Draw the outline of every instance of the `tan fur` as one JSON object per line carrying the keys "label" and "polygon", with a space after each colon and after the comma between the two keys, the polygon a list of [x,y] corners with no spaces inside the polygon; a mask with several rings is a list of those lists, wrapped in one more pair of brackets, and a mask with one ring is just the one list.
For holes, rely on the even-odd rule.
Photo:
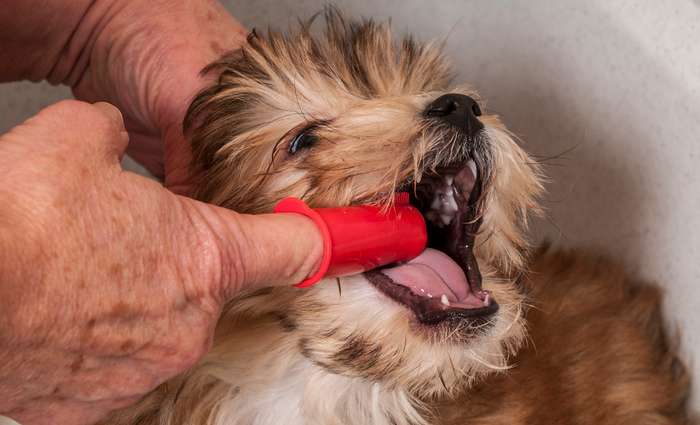
{"label": "tan fur", "polygon": [[[411,312],[379,293],[362,275],[327,280],[310,289],[276,288],[244,294],[231,302],[219,323],[212,352],[188,372],[162,385],[135,407],[119,412],[104,423],[115,425],[363,424],[682,423],[682,404],[688,381],[662,337],[657,294],[653,289],[631,289],[609,269],[567,256],[549,255],[538,260],[527,286],[533,293],[526,303],[521,279],[527,263],[526,221],[528,213],[537,211],[536,197],[541,191],[540,172],[497,117],[486,112],[480,119],[485,127],[474,158],[485,171],[480,216],[483,221],[474,246],[485,284],[501,308],[483,324],[420,325]],[[401,182],[419,182],[424,173],[466,154],[450,129],[430,125],[421,113],[432,100],[447,92],[479,96],[468,86],[450,86],[450,69],[437,44],[423,44],[407,39],[395,43],[388,24],[348,23],[333,9],[327,10],[325,33],[314,37],[310,22],[291,34],[250,35],[249,44],[208,68],[219,80],[194,100],[187,117],[196,161],[201,176],[196,197],[245,213],[268,212],[283,196],[299,196],[313,206],[336,206],[370,202],[388,204]],[[296,134],[311,126],[319,140],[312,148],[292,156],[287,147]],[[530,302],[536,307],[529,312],[532,343],[515,358],[526,338],[524,312]]]}
{"label": "tan fur", "polygon": [[692,423],[686,415],[685,402],[688,394],[689,377],[675,352],[675,346],[666,337],[661,309],[661,294],[658,288],[631,280],[621,267],[594,255],[577,252],[542,252],[533,265],[527,285],[533,305],[527,316],[531,341],[518,355],[513,369],[506,374],[492,377],[455,400],[442,404],[439,424],[450,425],[462,424],[477,425],[508,424],[546,425],[557,424],[597,425],[646,424],[663,425]]}

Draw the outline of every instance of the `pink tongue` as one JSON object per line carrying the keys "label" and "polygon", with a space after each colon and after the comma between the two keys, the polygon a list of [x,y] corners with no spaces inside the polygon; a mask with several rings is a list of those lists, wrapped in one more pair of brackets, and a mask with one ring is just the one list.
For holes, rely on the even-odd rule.
{"label": "pink tongue", "polygon": [[427,248],[422,254],[407,263],[391,268],[382,269],[382,273],[386,275],[395,282],[411,289],[416,295],[429,296],[440,298],[444,293],[450,302],[458,302],[466,299],[470,293],[468,281],[463,271],[449,256],[435,249]]}

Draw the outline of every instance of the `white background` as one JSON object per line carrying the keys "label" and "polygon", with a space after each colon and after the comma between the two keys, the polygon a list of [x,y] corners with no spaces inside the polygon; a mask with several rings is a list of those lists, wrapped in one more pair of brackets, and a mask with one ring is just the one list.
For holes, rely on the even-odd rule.
{"label": "white background", "polygon": [[[525,1],[469,0],[434,1],[414,0],[359,0],[335,2],[351,16],[390,18],[399,33],[411,32],[423,39],[448,37],[447,49],[459,72],[458,79],[473,84],[487,100],[487,109],[498,112],[511,129],[524,139],[526,149],[541,157],[555,156],[546,169],[552,181],[545,202],[549,217],[537,223],[535,234],[568,246],[583,246],[608,253],[625,262],[633,274],[662,285],[667,291],[666,306],[670,324],[682,330],[684,355],[700,378],[700,314],[697,310],[700,294],[700,167],[695,166],[700,157],[700,0],[637,1],[626,0],[562,1],[534,0]],[[323,7],[323,0],[259,0],[255,1],[229,0],[226,6],[247,26],[286,28],[299,16],[308,16]],[[64,89],[24,83],[0,86],[0,131],[6,130],[46,104],[70,94]],[[700,407],[700,397],[696,395],[694,405]]]}

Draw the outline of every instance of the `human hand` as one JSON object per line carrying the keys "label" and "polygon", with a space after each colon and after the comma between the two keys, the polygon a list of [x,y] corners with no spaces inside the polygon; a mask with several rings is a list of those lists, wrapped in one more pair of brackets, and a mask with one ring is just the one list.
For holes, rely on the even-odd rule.
{"label": "human hand", "polygon": [[314,223],[304,217],[284,214],[246,216],[176,195],[154,182],[120,169],[119,159],[128,141],[119,113],[112,105],[65,101],[49,107],[0,138],[0,266],[0,412],[24,424],[89,424],[112,410],[132,403],[163,381],[189,367],[207,351],[223,304],[241,289],[266,284],[296,284],[317,270],[323,247]]}
{"label": "human hand", "polygon": [[[96,2],[81,19],[66,55],[61,59],[48,77],[49,81],[71,85],[77,98],[91,102],[106,101],[115,105],[122,111],[131,142],[127,152],[156,176],[164,179],[166,187],[180,194],[189,194],[191,184],[190,151],[182,132],[183,117],[192,98],[206,83],[200,72],[208,64],[219,58],[224,52],[236,48],[245,42],[246,31],[218,2],[207,0],[114,0],[109,2]],[[79,67],[83,55],[88,59],[84,68]]]}

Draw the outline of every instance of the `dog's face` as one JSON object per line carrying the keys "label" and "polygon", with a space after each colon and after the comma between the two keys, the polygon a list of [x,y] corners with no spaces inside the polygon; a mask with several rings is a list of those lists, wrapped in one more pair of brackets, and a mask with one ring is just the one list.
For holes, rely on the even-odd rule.
{"label": "dog's face", "polygon": [[525,241],[522,234],[527,213],[537,208],[534,199],[541,189],[537,170],[496,116],[488,113],[473,90],[466,86],[450,86],[450,69],[438,46],[406,39],[396,44],[387,25],[346,23],[335,11],[327,14],[325,33],[316,37],[305,24],[294,35],[250,35],[248,45],[209,68],[218,75],[218,82],[197,97],[188,114],[195,159],[202,176],[197,197],[245,213],[269,212],[285,196],[298,196],[315,208],[371,203],[390,204],[396,191],[409,191],[412,203],[423,212],[429,227],[430,249],[411,263],[362,274],[324,281],[310,289],[281,288],[244,295],[232,305],[232,314],[276,317],[280,330],[305,357],[331,374],[358,377],[405,389],[415,396],[428,397],[452,393],[488,371],[506,368],[508,354],[519,345],[525,333],[521,321],[522,297],[515,282],[524,264]]}

